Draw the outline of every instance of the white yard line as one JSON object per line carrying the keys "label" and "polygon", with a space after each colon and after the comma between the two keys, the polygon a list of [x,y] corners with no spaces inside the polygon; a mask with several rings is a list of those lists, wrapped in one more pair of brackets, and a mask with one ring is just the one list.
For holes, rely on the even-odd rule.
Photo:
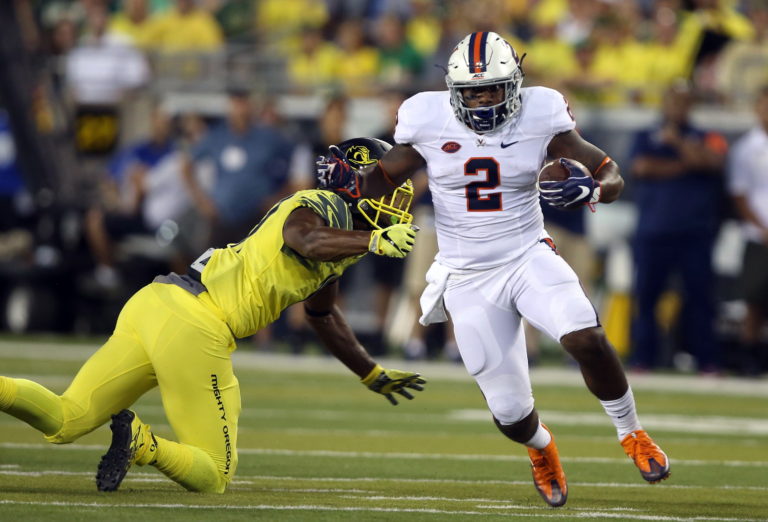
{"label": "white yard line", "polygon": [[[256,475],[252,476],[244,475],[237,478],[234,483],[243,483],[252,484],[257,480],[276,481],[313,481],[343,483],[360,483],[385,482],[425,484],[456,484],[474,486],[493,485],[516,486],[520,485],[527,486],[531,485],[531,480],[487,480],[453,479],[436,478],[432,479],[422,478],[421,479],[404,477],[400,478],[362,477],[347,478],[343,477],[300,477],[292,476]],[[681,485],[667,482],[661,488],[666,489],[700,489],[768,491],[768,486],[741,486],[722,484],[715,486],[693,485]],[[579,482],[569,481],[569,485],[583,487],[612,488],[639,488],[646,489],[650,486],[644,482],[620,483],[596,482]]]}
{"label": "white yard line", "polygon": [[[380,458],[414,460],[443,460],[509,462],[529,462],[528,456],[481,454],[465,454],[385,452],[339,451],[329,450],[301,450],[257,448],[239,448],[238,453],[242,455],[278,455],[294,457],[320,457],[357,459],[362,458]],[[105,446],[93,445],[81,445],[77,444],[57,445],[26,443],[0,443],[0,448],[64,451],[103,451]],[[768,468],[768,462],[764,461],[711,460],[691,459],[671,459],[671,463],[688,466],[749,467]],[[563,462],[631,465],[630,459],[625,458],[595,457],[561,457]]]}
{"label": "white yard line", "polygon": [[[424,453],[339,451],[325,450],[304,450],[253,448],[239,448],[238,453],[242,455],[277,455],[293,457],[320,457],[356,459],[363,458],[380,458],[414,460],[444,460],[467,461],[516,462],[529,462],[528,456],[508,455]],[[747,467],[768,468],[768,462],[764,461],[711,460],[691,459],[671,459],[673,465],[695,466],[740,467]],[[72,444],[57,446],[46,444],[22,443],[0,443],[0,448],[63,451],[103,451],[105,446]],[[628,458],[594,457],[562,457],[563,462],[632,465]]]}
{"label": "white yard line", "polygon": [[[642,414],[641,418],[643,427],[650,430],[661,430],[685,433],[717,434],[726,435],[736,433],[740,435],[768,435],[768,420],[764,419],[741,417],[709,416],[669,414]],[[572,412],[539,410],[540,417],[550,425],[589,426],[611,426],[610,419],[603,413]],[[488,411],[484,409],[463,409],[454,411],[449,414],[454,419],[468,421],[488,422]]]}
{"label": "white yard line", "polygon": [[[517,518],[562,518],[566,517],[584,519],[606,518],[639,520],[680,522],[691,521],[734,522],[759,522],[760,519],[752,519],[721,517],[681,517],[635,514],[605,510],[577,511],[564,508],[557,512],[523,513],[517,511],[511,514],[465,510],[455,511],[440,509],[346,506],[337,507],[320,505],[271,505],[267,504],[245,505],[237,505],[165,504],[156,503],[126,504],[86,502],[35,501],[0,500],[0,505],[16,505],[72,508],[81,507],[85,508],[160,509],[164,510],[168,509],[262,511],[307,511],[377,513],[396,513],[437,514],[451,516],[506,516]],[[477,505],[482,509],[509,509],[513,505],[503,506],[491,506]]]}
{"label": "white yard line", "polygon": [[[768,397],[768,379],[749,379],[730,377],[705,377],[689,375],[630,374],[629,379],[634,390],[671,391],[681,394],[710,394],[752,397]],[[259,369],[276,373],[313,372],[349,375],[349,371],[334,358],[306,355],[298,356],[260,352],[241,349],[232,354],[236,368]],[[85,361],[100,345],[94,344],[61,344],[50,342],[1,340],[0,345],[0,358],[28,359],[35,360]],[[584,383],[577,369],[569,367],[532,368],[531,375],[533,385],[551,385],[571,387],[583,387]],[[407,366],[419,371],[429,379],[472,381],[463,366],[451,363],[428,361],[409,361]],[[400,359],[380,359],[380,363],[385,366],[401,366],[407,363]]]}

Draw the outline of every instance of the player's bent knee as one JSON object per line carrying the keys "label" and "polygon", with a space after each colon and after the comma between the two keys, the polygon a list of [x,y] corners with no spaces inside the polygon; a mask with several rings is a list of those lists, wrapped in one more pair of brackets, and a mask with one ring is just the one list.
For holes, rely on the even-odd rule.
{"label": "player's bent knee", "polygon": [[512,395],[502,395],[494,397],[488,397],[487,403],[492,414],[501,424],[509,425],[517,423],[527,417],[533,410],[533,401],[530,397],[521,401],[520,398]]}
{"label": "player's bent knee", "polygon": [[65,432],[63,429],[55,434],[49,436],[45,436],[45,440],[50,443],[55,444],[66,444],[74,442],[79,436],[75,436],[74,434]]}
{"label": "player's bent knee", "polygon": [[169,474],[168,476],[190,491],[204,493],[223,493],[234,474],[234,469],[231,458],[229,461],[210,454],[197,447],[186,446],[191,453],[192,459],[189,468],[185,469],[177,474]]}
{"label": "player's bent knee", "polygon": [[230,480],[219,474],[215,475],[211,475],[205,480],[198,481],[194,485],[190,484],[181,484],[189,491],[200,493],[215,494],[223,494],[225,491]]}
{"label": "player's bent knee", "polygon": [[53,444],[68,444],[73,442],[94,429],[95,427],[76,425],[73,423],[65,421],[59,430],[53,434],[44,436],[46,441]]}
{"label": "player's bent knee", "polygon": [[598,356],[608,344],[602,329],[596,327],[592,327],[569,333],[562,337],[560,342],[565,349],[578,361],[592,357]]}
{"label": "player's bent knee", "polygon": [[45,439],[49,442],[55,444],[66,444],[71,443],[102,425],[104,421],[98,418],[96,414],[78,401],[73,400],[65,395],[61,395],[61,425],[56,433],[46,434]]}

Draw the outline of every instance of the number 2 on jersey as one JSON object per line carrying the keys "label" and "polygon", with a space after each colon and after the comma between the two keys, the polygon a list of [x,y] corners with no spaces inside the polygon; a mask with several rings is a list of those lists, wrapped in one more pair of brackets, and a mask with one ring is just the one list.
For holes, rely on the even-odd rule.
{"label": "number 2 on jersey", "polygon": [[479,191],[497,188],[500,183],[499,163],[493,158],[472,158],[467,161],[464,166],[464,176],[470,176],[484,175],[485,179],[474,181],[466,185],[465,190],[467,201],[467,210],[471,212],[479,212],[498,211],[502,210],[502,196],[499,192],[483,194]]}

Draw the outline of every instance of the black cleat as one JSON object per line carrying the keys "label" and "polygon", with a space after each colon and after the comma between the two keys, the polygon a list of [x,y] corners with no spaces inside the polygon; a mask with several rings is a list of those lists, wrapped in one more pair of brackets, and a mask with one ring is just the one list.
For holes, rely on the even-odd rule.
{"label": "black cleat", "polygon": [[125,409],[112,417],[110,428],[112,432],[112,442],[106,454],[102,457],[97,469],[96,482],[98,491],[117,491],[127,472],[134,463],[141,465],[149,463],[153,456],[157,446],[149,426],[142,423],[132,411]]}

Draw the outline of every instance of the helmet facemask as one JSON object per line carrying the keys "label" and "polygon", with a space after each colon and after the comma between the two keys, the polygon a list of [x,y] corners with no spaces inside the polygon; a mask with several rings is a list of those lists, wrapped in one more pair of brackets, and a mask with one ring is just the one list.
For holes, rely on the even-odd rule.
{"label": "helmet facemask", "polygon": [[[451,92],[451,104],[457,118],[476,133],[481,134],[492,132],[511,120],[521,107],[520,92],[523,77],[522,70],[518,68],[512,77],[485,81],[465,82],[456,82],[446,75],[446,82]],[[462,91],[465,89],[492,86],[497,85],[503,90],[502,102],[494,105],[483,107],[469,107],[466,102]]]}
{"label": "helmet facemask", "polygon": [[[522,105],[520,91],[524,75],[521,61],[510,44],[499,35],[492,32],[477,32],[469,35],[460,42],[450,56],[445,79],[450,92],[450,100],[455,117],[475,133],[482,134],[493,132],[514,119],[519,112]],[[496,86],[503,90],[501,101],[491,106],[473,108],[468,105],[463,94],[463,89]]]}
{"label": "helmet facemask", "polygon": [[408,180],[398,187],[391,193],[375,199],[370,198],[362,199],[357,203],[357,212],[372,226],[377,229],[381,229],[396,224],[409,224],[413,222],[413,217],[409,211],[414,195],[413,186],[412,181]]}

